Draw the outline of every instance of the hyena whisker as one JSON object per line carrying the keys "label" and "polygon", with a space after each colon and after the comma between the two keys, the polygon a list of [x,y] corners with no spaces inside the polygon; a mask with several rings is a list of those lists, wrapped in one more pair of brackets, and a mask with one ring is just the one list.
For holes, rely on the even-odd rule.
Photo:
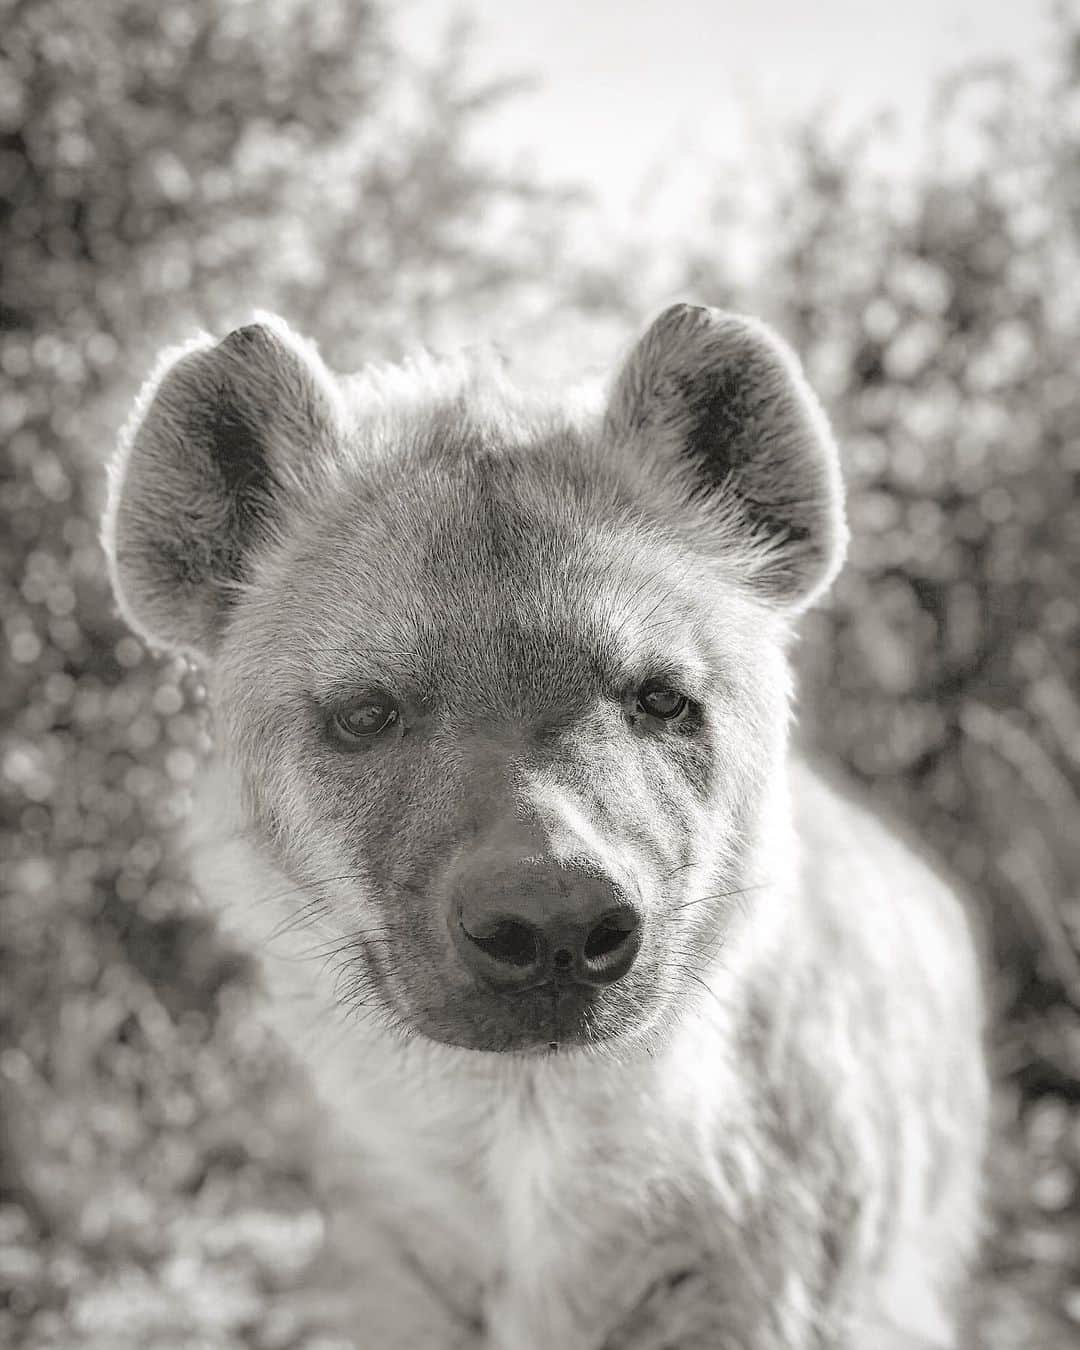
{"label": "hyena whisker", "polygon": [[274,942],[287,934],[312,923],[319,917],[327,917],[330,912],[327,902],[320,896],[309,900],[291,915],[283,918],[266,938],[267,944]]}
{"label": "hyena whisker", "polygon": [[673,914],[703,904],[724,899],[742,899],[758,889],[768,888],[769,882],[763,882],[730,890],[707,894],[679,904],[670,908],[668,913]]}
{"label": "hyena whisker", "polygon": [[[346,880],[368,880],[377,885],[393,886],[421,899],[426,898],[423,893],[405,883],[397,882],[390,878],[374,879],[369,871],[342,873],[305,882],[296,882],[291,887],[257,898],[253,903],[262,906],[279,901],[296,892],[324,887]],[[315,895],[293,914],[283,919],[268,936],[266,942],[272,942],[319,917],[328,917],[331,911],[331,901],[323,895]]]}
{"label": "hyena whisker", "polygon": [[699,860],[692,859],[685,863],[678,865],[667,872],[662,874],[657,880],[657,886],[661,885],[680,873],[691,869],[699,865]]}
{"label": "hyena whisker", "polygon": [[333,968],[332,995],[334,1004],[345,1010],[381,1006],[385,1001],[381,982],[397,973],[397,968],[392,964],[387,968],[380,971],[350,956],[341,961]]}
{"label": "hyena whisker", "polygon": [[682,974],[712,998],[722,1010],[727,1011],[726,1005],[715,990],[692,968],[681,963],[676,963],[673,968]]}
{"label": "hyena whisker", "polygon": [[326,945],[321,949],[316,949],[302,955],[302,959],[330,961],[342,956],[347,960],[356,955],[364,953],[368,947],[376,945],[388,945],[393,943],[392,936],[379,930],[373,931],[355,931]]}
{"label": "hyena whisker", "polygon": [[641,996],[622,990],[623,997],[612,1002],[612,1010],[619,1019],[619,1027],[621,1031],[632,1030],[635,1025],[635,1017],[641,1017],[649,1011],[648,1005]]}
{"label": "hyena whisker", "polygon": [[667,948],[668,953],[675,955],[681,955],[696,961],[705,962],[712,956],[713,950],[706,944],[683,940],[670,943]]}
{"label": "hyena whisker", "polygon": [[696,559],[691,558],[680,574],[676,582],[668,588],[645,614],[636,619],[636,630],[638,634],[647,635],[651,634],[650,621],[663,604],[669,601],[697,564]]}
{"label": "hyena whisker", "polygon": [[673,947],[670,952],[673,959],[677,958],[671,968],[676,971],[698,971],[698,977],[703,979],[701,972],[714,972],[723,948],[723,943],[705,949],[697,947]]}
{"label": "hyena whisker", "polygon": [[298,892],[306,891],[345,880],[366,880],[371,876],[369,872],[354,871],[307,881],[293,881],[288,887],[254,898],[251,903],[257,906],[264,906],[284,899]]}
{"label": "hyena whisker", "polygon": [[[653,638],[657,634],[670,629],[670,622],[664,614],[656,618],[649,617],[635,626],[634,635],[636,640],[640,643],[645,639]],[[669,594],[662,597],[649,612],[649,616],[655,615],[657,610],[665,603],[671,600],[673,596]]]}
{"label": "hyena whisker", "polygon": [[611,581],[616,568],[620,563],[624,563],[623,572],[623,580],[626,576],[625,560],[620,558],[617,554],[613,554],[605,565],[596,575],[594,584],[596,596],[606,597],[606,585]]}
{"label": "hyena whisker", "polygon": [[650,573],[642,578],[629,597],[622,601],[622,607],[630,611],[623,619],[617,632],[618,639],[625,636],[626,626],[638,617],[633,612],[633,608],[650,587],[655,584],[656,578],[654,574]]}
{"label": "hyena whisker", "polygon": [[335,1005],[335,1011],[343,1034],[353,1035],[366,1022],[377,1022],[381,1019],[386,1022],[385,1010],[378,1003],[365,1001],[352,997],[347,1002]]}
{"label": "hyena whisker", "polygon": [[303,952],[284,955],[273,953],[274,961],[294,964],[303,964],[322,961],[324,971],[336,958],[343,957],[347,961],[364,947],[371,945],[390,945],[395,941],[394,937],[376,931],[371,933],[353,934],[343,938],[338,937],[320,947],[315,947]]}
{"label": "hyena whisker", "polygon": [[384,927],[375,927],[368,929],[354,929],[340,932],[329,938],[321,944],[317,944],[298,954],[297,958],[303,960],[316,960],[330,958],[338,951],[344,952],[352,947],[369,942],[389,942],[393,940],[393,935],[390,930]]}
{"label": "hyena whisker", "polygon": [[708,984],[695,975],[690,975],[692,982],[699,986],[702,990],[715,1004],[722,1014],[726,1014],[729,1010],[717,992],[711,988]]}
{"label": "hyena whisker", "polygon": [[[636,587],[631,595],[620,606],[625,612],[615,632],[615,639],[617,643],[626,641],[633,625],[633,635],[636,640],[641,636],[647,636],[652,630],[646,627],[647,619],[667,600],[671,597],[672,589],[667,589],[643,620],[633,610],[638,601],[656,583],[656,577],[650,574]],[[676,585],[685,579],[685,569]]]}
{"label": "hyena whisker", "polygon": [[735,905],[743,919],[748,919],[750,916],[750,899],[748,893],[734,897]]}
{"label": "hyena whisker", "polygon": [[344,968],[339,970],[333,984],[333,997],[335,1004],[346,1008],[368,1006],[369,997],[376,991],[374,981],[366,974]]}

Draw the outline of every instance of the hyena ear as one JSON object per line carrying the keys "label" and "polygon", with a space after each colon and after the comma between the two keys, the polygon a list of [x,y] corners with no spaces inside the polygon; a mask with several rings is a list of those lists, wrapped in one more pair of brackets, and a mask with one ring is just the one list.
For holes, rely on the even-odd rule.
{"label": "hyena ear", "polygon": [[828,423],[791,350],[761,322],[718,310],[679,304],[664,311],[639,340],[618,375],[607,413],[607,433],[616,442],[656,461],[657,470],[675,476],[714,545],[737,560],[740,571],[760,593],[784,608],[803,608],[829,585],[842,561],[847,539],[838,456]]}
{"label": "hyena ear", "polygon": [[204,658],[213,655],[227,611],[248,575],[253,548],[273,530],[285,484],[293,494],[328,460],[341,423],[339,390],[315,351],[273,316],[260,316],[260,321],[232,332],[220,343],[203,336],[179,351],[167,352],[139,398],[110,469],[109,495],[103,525],[103,539],[118,605],[127,621],[151,643]]}

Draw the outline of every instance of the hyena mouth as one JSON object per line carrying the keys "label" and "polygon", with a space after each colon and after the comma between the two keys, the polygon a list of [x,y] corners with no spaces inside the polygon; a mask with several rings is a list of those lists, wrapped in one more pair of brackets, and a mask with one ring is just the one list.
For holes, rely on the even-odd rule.
{"label": "hyena mouth", "polygon": [[556,976],[511,994],[477,986],[436,1010],[430,1010],[414,1027],[422,1034],[442,1042],[476,1050],[533,1054],[596,1046],[618,1040],[651,1024],[654,1009],[648,991],[598,988]]}
{"label": "hyena mouth", "polygon": [[554,1051],[600,1043],[626,1029],[625,1020],[612,1021],[601,993],[594,988],[557,978],[553,978],[523,993],[511,996],[498,996],[503,1005],[501,1017],[491,1019],[488,1030],[495,1033],[492,1048],[536,1052]]}

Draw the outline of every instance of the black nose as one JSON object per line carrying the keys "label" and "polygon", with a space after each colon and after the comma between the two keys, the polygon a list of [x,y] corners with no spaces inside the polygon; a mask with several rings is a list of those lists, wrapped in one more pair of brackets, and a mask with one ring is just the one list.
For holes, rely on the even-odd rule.
{"label": "black nose", "polygon": [[521,990],[554,979],[596,986],[613,983],[626,975],[641,948],[641,916],[619,887],[607,877],[564,865],[529,862],[484,878],[460,877],[450,915],[450,928],[456,948],[467,967],[486,982],[504,991]]}

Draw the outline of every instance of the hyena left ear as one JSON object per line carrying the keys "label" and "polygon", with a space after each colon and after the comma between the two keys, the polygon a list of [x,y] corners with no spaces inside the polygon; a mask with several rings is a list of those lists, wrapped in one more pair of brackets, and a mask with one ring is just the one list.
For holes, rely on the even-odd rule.
{"label": "hyena left ear", "polygon": [[202,336],[178,351],[167,352],[141,394],[110,470],[110,488],[102,535],[117,601],[127,621],[153,644],[205,658],[213,657],[230,610],[251,572],[253,557],[279,525],[282,514],[331,463],[343,420],[339,388],[314,349],[274,316],[260,316],[258,322],[233,331],[220,342]]}
{"label": "hyena left ear", "polygon": [[607,412],[607,434],[616,442],[654,461],[658,471],[675,477],[715,548],[737,560],[739,571],[757,591],[784,608],[801,609],[827,588],[842,562],[847,537],[838,456],[828,423],[791,350],[761,322],[714,309],[678,304],[664,311],[639,340],[618,375]]}

